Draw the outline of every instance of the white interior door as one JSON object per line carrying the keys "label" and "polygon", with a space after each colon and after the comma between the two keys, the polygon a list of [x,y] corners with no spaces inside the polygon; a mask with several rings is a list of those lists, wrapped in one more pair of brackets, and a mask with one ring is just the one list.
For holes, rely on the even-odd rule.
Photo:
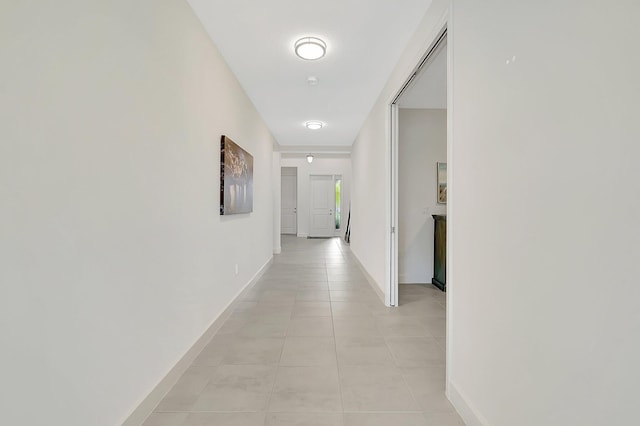
{"label": "white interior door", "polygon": [[334,217],[335,201],[335,192],[334,179],[332,175],[312,175],[310,178],[310,222],[309,237],[332,237],[335,233],[335,221]]}
{"label": "white interior door", "polygon": [[297,168],[283,168],[281,176],[281,234],[297,234]]}

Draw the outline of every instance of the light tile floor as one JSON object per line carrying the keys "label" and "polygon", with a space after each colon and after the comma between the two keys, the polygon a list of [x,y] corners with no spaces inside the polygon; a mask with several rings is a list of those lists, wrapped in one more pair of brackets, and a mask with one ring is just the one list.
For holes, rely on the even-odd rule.
{"label": "light tile floor", "polygon": [[145,426],[211,425],[222,426],[428,426],[464,425],[444,395],[445,359],[445,295],[431,285],[402,285],[400,291],[400,307],[386,308],[367,282],[347,246],[339,239],[304,239],[282,236],[282,252],[253,288],[247,292],[216,335],[146,421]]}

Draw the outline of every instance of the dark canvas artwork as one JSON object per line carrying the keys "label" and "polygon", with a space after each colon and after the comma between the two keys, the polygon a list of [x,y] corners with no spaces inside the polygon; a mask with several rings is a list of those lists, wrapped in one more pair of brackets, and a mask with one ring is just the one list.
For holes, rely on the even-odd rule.
{"label": "dark canvas artwork", "polygon": [[220,154],[221,158],[220,195],[220,214],[223,215],[249,213],[253,211],[253,156],[240,147],[229,138],[223,135],[221,138],[221,149]]}

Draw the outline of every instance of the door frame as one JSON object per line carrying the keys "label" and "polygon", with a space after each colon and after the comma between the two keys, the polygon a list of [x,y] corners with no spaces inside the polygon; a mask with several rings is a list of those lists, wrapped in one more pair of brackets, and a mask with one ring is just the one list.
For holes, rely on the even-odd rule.
{"label": "door frame", "polygon": [[[389,214],[390,224],[388,257],[389,269],[389,273],[385,295],[385,306],[394,307],[398,306],[398,218],[398,169],[399,165],[398,158],[399,132],[398,112],[399,108],[397,102],[399,98],[410,81],[406,83],[390,105],[390,133],[391,139],[389,168],[390,178],[389,188],[390,192],[390,205]],[[411,80],[415,77],[415,72],[411,78]]]}

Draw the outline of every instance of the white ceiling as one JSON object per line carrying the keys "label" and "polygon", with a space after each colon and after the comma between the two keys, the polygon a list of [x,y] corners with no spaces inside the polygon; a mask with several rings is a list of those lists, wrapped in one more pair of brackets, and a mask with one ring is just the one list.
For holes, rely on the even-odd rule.
{"label": "white ceiling", "polygon": [[[350,147],[410,38],[431,4],[431,0],[325,0],[318,2],[295,0],[188,0],[214,42],[262,116],[280,145],[286,148],[314,146],[326,150]],[[321,37],[327,44],[327,56],[317,61],[305,61],[294,55],[293,42],[304,36]],[[309,120],[319,120],[327,123],[323,129],[316,131],[307,130],[303,124]],[[315,76],[320,80],[318,86],[309,86],[305,80],[310,76]]]}

